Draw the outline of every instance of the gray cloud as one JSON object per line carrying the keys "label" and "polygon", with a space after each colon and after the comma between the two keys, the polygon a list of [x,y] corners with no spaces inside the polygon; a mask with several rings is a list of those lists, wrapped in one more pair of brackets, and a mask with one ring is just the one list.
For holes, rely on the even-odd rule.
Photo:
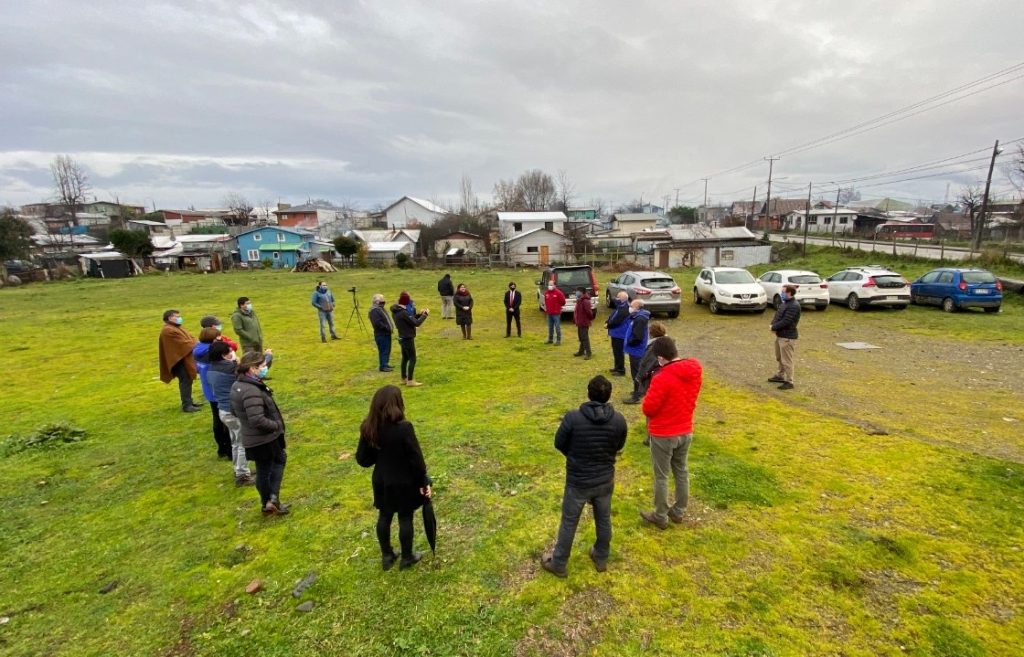
{"label": "gray cloud", "polygon": [[[512,177],[527,168],[567,169],[581,200],[661,197],[702,198],[703,184],[694,180],[872,118],[1018,62],[1017,4],[1008,0],[955,4],[930,0],[847,2],[718,2],[699,7],[671,2],[315,2],[90,2],[57,1],[49,3],[7,3],[0,15],[7,28],[0,50],[5,65],[0,74],[0,203],[25,203],[50,193],[46,165],[55,153],[72,153],[90,170],[98,194],[159,206],[216,205],[227,192],[241,191],[252,199],[302,200],[308,196],[347,200],[368,206],[407,194],[443,200],[454,197],[464,172],[485,195],[496,179]],[[889,170],[982,148],[997,138],[1016,139],[1024,81],[1019,80],[968,99],[777,163],[778,188]],[[767,165],[712,178],[708,189],[715,201],[745,198],[767,175]],[[869,188],[864,194],[942,199],[948,181],[960,185],[972,173]]]}

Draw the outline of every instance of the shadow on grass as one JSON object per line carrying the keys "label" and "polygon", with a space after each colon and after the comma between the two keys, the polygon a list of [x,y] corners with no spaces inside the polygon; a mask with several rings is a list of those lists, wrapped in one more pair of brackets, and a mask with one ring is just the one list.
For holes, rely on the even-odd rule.
{"label": "shadow on grass", "polygon": [[691,457],[700,466],[694,465],[692,477],[695,493],[698,497],[717,509],[725,509],[734,504],[746,503],[758,506],[772,506],[782,500],[785,495],[774,474],[768,469],[737,457],[715,445],[712,441],[705,440],[695,442]]}

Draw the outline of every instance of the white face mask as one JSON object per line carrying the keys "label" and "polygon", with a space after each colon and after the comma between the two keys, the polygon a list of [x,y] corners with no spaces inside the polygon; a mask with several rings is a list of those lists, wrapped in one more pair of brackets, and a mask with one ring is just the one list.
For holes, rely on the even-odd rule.
{"label": "white face mask", "polygon": [[551,285],[548,285],[548,290],[554,290],[555,286],[553,284],[549,284]]}

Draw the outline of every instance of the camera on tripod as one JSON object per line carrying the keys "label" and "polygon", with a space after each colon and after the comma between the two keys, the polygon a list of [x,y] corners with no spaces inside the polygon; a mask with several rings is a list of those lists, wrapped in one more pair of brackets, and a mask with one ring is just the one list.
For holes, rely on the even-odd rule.
{"label": "camera on tripod", "polygon": [[350,288],[347,290],[353,294],[357,292],[357,288],[354,286]]}

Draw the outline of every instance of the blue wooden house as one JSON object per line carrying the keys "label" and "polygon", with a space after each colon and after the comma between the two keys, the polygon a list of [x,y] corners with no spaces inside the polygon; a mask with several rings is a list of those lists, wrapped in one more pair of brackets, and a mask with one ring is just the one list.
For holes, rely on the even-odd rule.
{"label": "blue wooden house", "polygon": [[333,251],[333,245],[329,242],[317,240],[315,234],[307,231],[271,226],[264,226],[246,231],[236,236],[240,261],[250,267],[260,266],[263,261],[270,260],[273,268],[293,267],[299,262],[311,256],[319,256]]}

